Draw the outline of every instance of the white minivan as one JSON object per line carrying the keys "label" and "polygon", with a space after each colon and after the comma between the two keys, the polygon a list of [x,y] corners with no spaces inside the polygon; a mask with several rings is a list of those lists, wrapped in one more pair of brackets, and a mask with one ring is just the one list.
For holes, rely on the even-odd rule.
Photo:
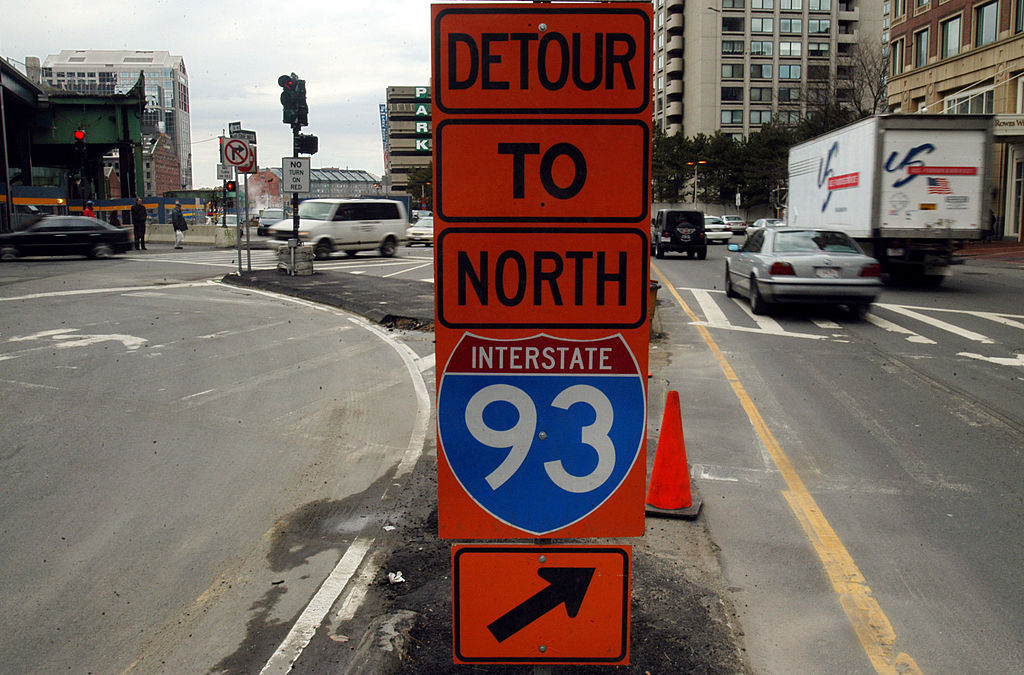
{"label": "white minivan", "polygon": [[[404,205],[399,201],[383,199],[312,199],[301,202],[298,209],[299,221],[299,240],[313,245],[316,259],[320,260],[327,259],[334,251],[342,251],[351,256],[360,251],[377,249],[383,257],[393,257],[398,246],[406,242],[408,221]],[[293,220],[283,220],[270,227],[270,235],[276,240],[285,242],[293,236]]]}

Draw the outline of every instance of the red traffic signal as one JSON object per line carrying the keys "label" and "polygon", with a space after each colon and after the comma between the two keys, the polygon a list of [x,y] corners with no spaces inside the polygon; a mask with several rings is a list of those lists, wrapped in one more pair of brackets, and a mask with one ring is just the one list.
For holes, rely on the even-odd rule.
{"label": "red traffic signal", "polygon": [[228,193],[232,193],[236,192],[237,188],[237,182],[233,180],[230,180],[225,182],[225,191]]}
{"label": "red traffic signal", "polygon": [[81,129],[76,129],[73,133],[74,140],[77,142],[84,142],[86,137],[85,131]]}

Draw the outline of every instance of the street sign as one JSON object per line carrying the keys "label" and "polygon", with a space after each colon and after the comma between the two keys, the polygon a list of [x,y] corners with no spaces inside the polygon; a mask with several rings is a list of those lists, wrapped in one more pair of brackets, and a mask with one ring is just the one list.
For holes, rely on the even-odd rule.
{"label": "street sign", "polygon": [[436,255],[436,361],[438,365],[438,518],[441,537],[467,539],[562,538],[640,536],[644,526],[649,271],[652,5],[648,2],[516,3],[432,5],[434,208],[438,240]]}
{"label": "street sign", "polygon": [[283,176],[282,193],[310,193],[310,158],[302,158],[286,157],[282,158]]}
{"label": "street sign", "polygon": [[227,164],[234,167],[241,167],[246,166],[252,163],[252,149],[246,141],[232,138],[223,142],[223,163]]}
{"label": "street sign", "polygon": [[217,164],[217,180],[228,180],[232,178],[232,167],[225,164]]}
{"label": "street sign", "polygon": [[244,174],[255,173],[257,170],[257,151],[255,146],[250,146],[250,153],[249,162],[246,164],[238,167],[239,173],[246,173]]}
{"label": "street sign", "polygon": [[547,663],[628,665],[631,546],[558,546],[462,545],[453,547],[453,636],[455,661],[461,663]]}
{"label": "street sign", "polygon": [[241,128],[241,122],[232,122],[228,124],[228,129],[229,135],[232,135]]}
{"label": "street sign", "polygon": [[256,145],[256,132],[249,130],[238,129],[230,132],[230,137],[244,140],[251,145]]}
{"label": "street sign", "polygon": [[[439,498],[457,499],[463,491],[490,517],[533,536],[549,535],[592,516],[622,485],[634,467],[645,442],[646,416],[646,372],[640,372],[635,356],[620,334],[597,340],[558,339],[544,334],[501,341],[466,332],[446,364],[437,393],[438,436],[446,451],[447,463],[460,489],[451,495],[439,493]],[[614,532],[620,528],[610,513],[594,521]],[[473,528],[474,513],[462,514],[467,527]],[[486,516],[475,527],[487,527]],[[441,486],[440,490],[455,490],[454,486]]]}

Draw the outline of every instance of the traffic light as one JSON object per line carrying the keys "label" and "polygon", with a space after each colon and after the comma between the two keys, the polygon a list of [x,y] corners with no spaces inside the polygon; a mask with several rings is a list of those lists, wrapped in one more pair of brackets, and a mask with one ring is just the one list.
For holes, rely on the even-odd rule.
{"label": "traffic light", "polygon": [[295,150],[296,154],[304,153],[305,154],[314,154],[318,152],[318,137],[314,135],[301,134],[297,134],[295,138]]}
{"label": "traffic light", "polygon": [[73,138],[75,142],[75,154],[79,161],[85,160],[85,148],[86,132],[80,128],[73,131]]}
{"label": "traffic light", "polygon": [[306,97],[305,81],[298,78],[295,73],[279,76],[278,83],[283,89],[280,98],[283,108],[283,122],[287,124],[302,126],[308,125],[308,109]]}
{"label": "traffic light", "polygon": [[228,180],[225,184],[225,191],[228,195],[232,195],[236,192],[237,188],[237,181],[233,180]]}

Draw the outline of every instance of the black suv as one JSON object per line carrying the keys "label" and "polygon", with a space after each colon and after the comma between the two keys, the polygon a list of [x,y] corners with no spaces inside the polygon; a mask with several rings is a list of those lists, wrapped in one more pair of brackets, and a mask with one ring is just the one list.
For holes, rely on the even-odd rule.
{"label": "black suv", "polygon": [[686,252],[691,259],[695,254],[699,260],[705,259],[707,254],[707,244],[703,212],[694,210],[662,209],[657,212],[653,225],[652,247],[657,258],[663,258],[666,252]]}

